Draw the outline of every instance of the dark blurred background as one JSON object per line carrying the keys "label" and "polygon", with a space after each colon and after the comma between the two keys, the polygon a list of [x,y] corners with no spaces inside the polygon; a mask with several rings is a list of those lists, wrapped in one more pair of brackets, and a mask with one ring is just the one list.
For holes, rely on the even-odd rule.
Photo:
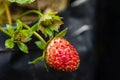
{"label": "dark blurred background", "polygon": [[120,40],[119,36],[120,34],[120,30],[119,32],[120,28],[119,26],[120,24],[120,19],[119,21],[120,15],[119,16],[120,12],[120,6],[118,1],[116,0],[97,0],[96,8],[95,10],[96,24],[95,28],[96,34],[95,32],[96,37],[95,35],[96,41],[95,43],[96,47],[96,53],[98,56],[99,61],[97,73],[98,77],[97,75],[97,80],[118,80],[120,79],[119,74],[120,70],[119,69],[120,65],[119,67],[119,60],[120,62],[119,55],[120,51],[119,50]]}

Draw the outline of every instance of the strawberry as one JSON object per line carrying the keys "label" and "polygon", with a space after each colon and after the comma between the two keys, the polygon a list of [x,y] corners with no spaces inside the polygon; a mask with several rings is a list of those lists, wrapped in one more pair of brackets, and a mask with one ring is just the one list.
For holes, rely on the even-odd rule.
{"label": "strawberry", "polygon": [[54,38],[54,39],[50,41],[47,47],[46,51],[46,55],[45,59],[47,64],[51,67],[55,69],[64,71],[69,72],[75,71],[78,67],[79,65],[80,59],[77,51],[76,50],[66,39],[62,38]]}

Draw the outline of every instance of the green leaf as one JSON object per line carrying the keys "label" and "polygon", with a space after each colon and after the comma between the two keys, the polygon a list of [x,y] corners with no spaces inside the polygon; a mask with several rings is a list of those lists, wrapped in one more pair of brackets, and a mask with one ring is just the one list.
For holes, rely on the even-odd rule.
{"label": "green leaf", "polygon": [[56,16],[55,17],[54,15],[53,20],[61,21],[62,17]]}
{"label": "green leaf", "polygon": [[54,25],[50,25],[49,27],[51,31],[54,31],[55,30],[55,26]]}
{"label": "green leaf", "polygon": [[22,29],[22,22],[19,20],[16,21],[17,27],[17,28],[15,32],[17,33],[18,32]]}
{"label": "green leaf", "polygon": [[51,29],[49,30],[59,32],[59,28],[53,25],[52,25],[48,27]]}
{"label": "green leaf", "polygon": [[37,58],[31,62],[28,63],[30,64],[35,64],[41,62],[43,59],[44,61],[44,56],[41,56]]}
{"label": "green leaf", "polygon": [[67,32],[67,28],[65,28],[65,29],[58,33],[55,37],[61,37],[65,36],[66,32]]}
{"label": "green leaf", "polygon": [[39,26],[37,22],[36,24],[34,24],[31,28],[32,31],[37,31]]}
{"label": "green leaf", "polygon": [[13,48],[15,44],[14,43],[12,39],[7,39],[5,42],[5,47],[8,48]]}
{"label": "green leaf", "polygon": [[28,53],[28,47],[26,46],[27,45],[21,42],[17,44],[19,45],[18,46],[21,51],[25,53]]}
{"label": "green leaf", "polygon": [[34,2],[36,0],[9,0],[7,1],[14,2],[21,4],[26,4]]}
{"label": "green leaf", "polygon": [[20,31],[21,35],[21,41],[23,42],[27,42],[31,40],[31,37],[33,33],[31,30],[22,30]]}
{"label": "green leaf", "polygon": [[47,27],[46,29],[45,27],[45,34],[48,34],[51,38],[53,36],[53,32]]}
{"label": "green leaf", "polygon": [[40,41],[36,41],[35,44],[41,49],[45,49],[46,45],[44,42]]}
{"label": "green leaf", "polygon": [[52,16],[49,14],[43,14],[45,15],[41,16],[40,21],[44,21],[50,19],[52,19]]}
{"label": "green leaf", "polygon": [[11,35],[14,34],[14,27],[10,25],[7,24],[6,27],[7,25],[7,29],[8,31]]}

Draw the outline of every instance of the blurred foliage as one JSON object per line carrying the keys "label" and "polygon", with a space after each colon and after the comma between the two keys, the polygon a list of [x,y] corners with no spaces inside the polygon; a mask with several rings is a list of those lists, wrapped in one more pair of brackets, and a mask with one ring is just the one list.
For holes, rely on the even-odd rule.
{"label": "blurred foliage", "polygon": [[0,0],[0,25],[4,23],[6,23],[5,12],[5,10],[2,0]]}
{"label": "blurred foliage", "polygon": [[[8,5],[6,6],[8,6],[10,11],[10,15],[12,19],[13,24],[14,22],[17,18],[17,17],[23,13],[24,12],[28,10],[34,10],[32,9],[36,10],[40,10],[42,12],[46,13],[52,11],[59,12],[63,10],[67,7],[69,0],[34,0],[36,1],[30,4],[22,4],[22,5],[15,3],[10,3],[12,4],[8,3],[8,0],[0,0],[0,26],[3,25],[7,24],[8,23],[9,23],[7,16],[8,18],[6,11],[4,4],[4,3]],[[38,16],[34,14],[29,14],[31,15],[28,15],[23,18],[22,19],[23,22],[30,23],[38,19]]]}
{"label": "blurred foliage", "polygon": [[9,0],[7,1],[14,2],[15,2],[19,4],[26,4],[34,2],[36,0]]}

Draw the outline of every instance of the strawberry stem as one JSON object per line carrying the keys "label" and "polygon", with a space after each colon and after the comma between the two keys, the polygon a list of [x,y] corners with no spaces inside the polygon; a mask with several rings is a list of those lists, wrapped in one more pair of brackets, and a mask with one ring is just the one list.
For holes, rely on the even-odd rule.
{"label": "strawberry stem", "polygon": [[26,12],[19,16],[18,19],[20,19],[24,16],[31,13],[35,13],[39,15],[40,16],[44,15],[39,11],[34,10],[30,10]]}
{"label": "strawberry stem", "polygon": [[[43,44],[47,44],[45,40],[36,32],[34,30],[33,34],[41,41],[45,43]],[[31,28],[27,25],[23,23],[23,27],[27,28],[25,29],[29,29]]]}

